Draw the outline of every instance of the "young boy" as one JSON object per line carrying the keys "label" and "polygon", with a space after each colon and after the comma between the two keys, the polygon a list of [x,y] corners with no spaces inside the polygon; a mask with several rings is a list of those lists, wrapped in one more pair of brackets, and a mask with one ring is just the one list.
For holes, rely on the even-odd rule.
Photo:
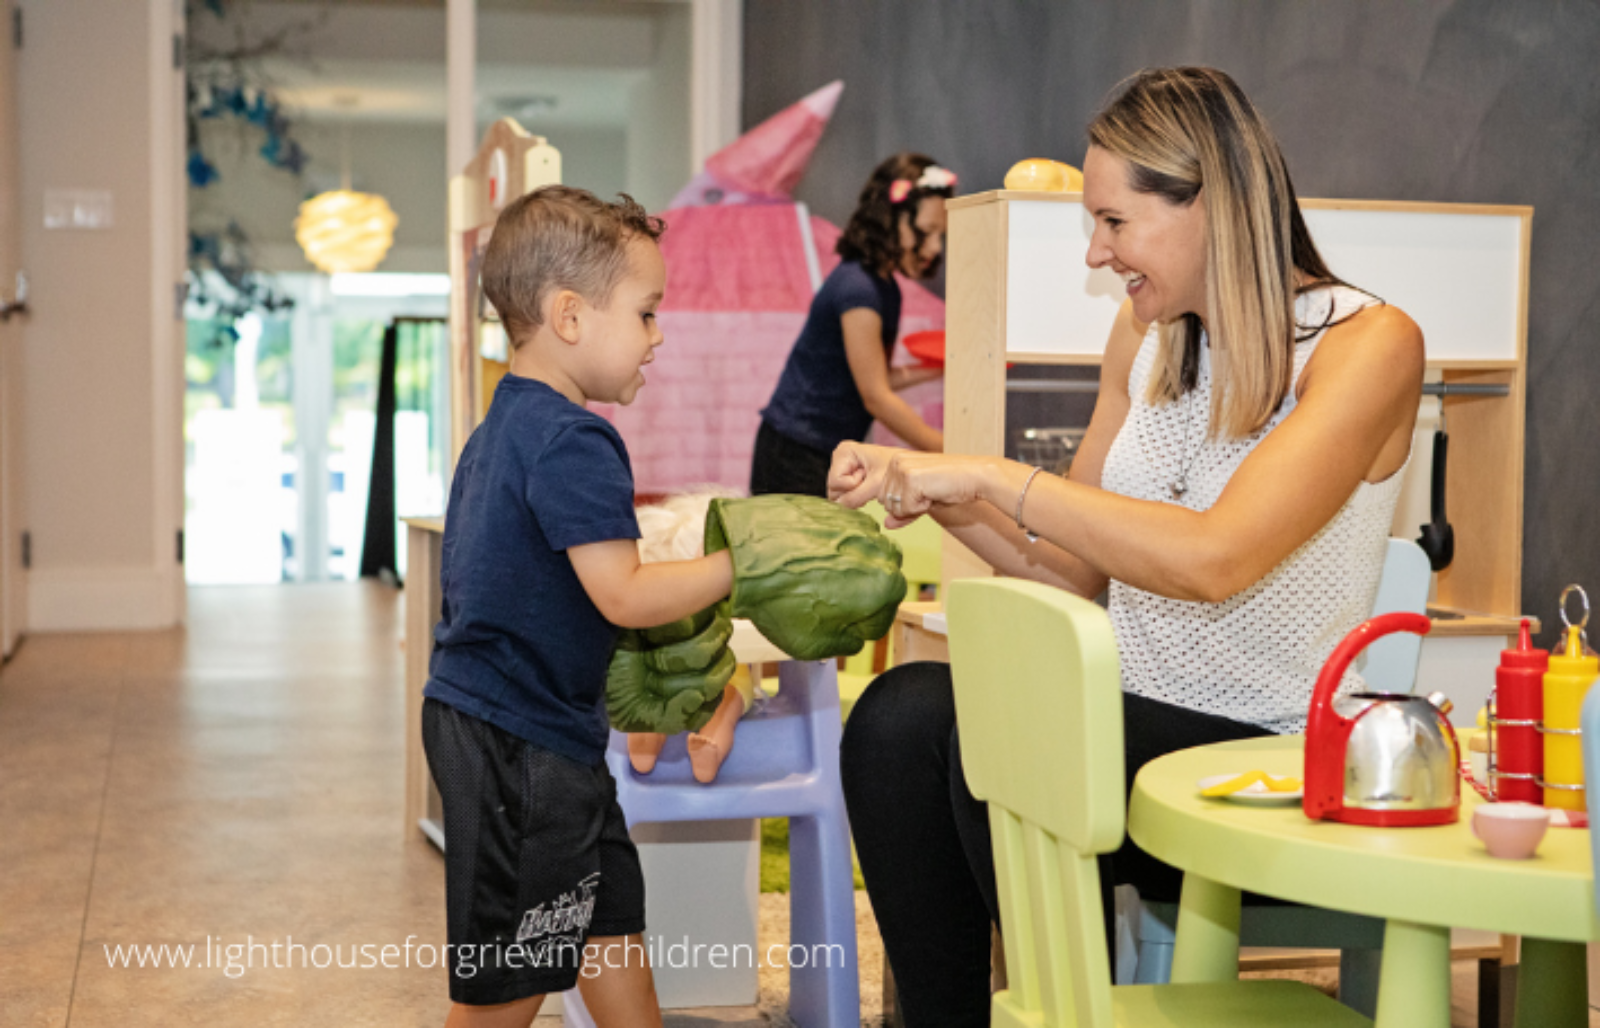
{"label": "young boy", "polygon": [[666,271],[656,241],[665,226],[628,197],[608,204],[581,190],[551,185],[520,197],[501,213],[482,265],[482,283],[513,344],[509,372],[459,459],[449,500],[441,572],[443,600],[423,712],[424,743],[445,816],[448,936],[452,949],[449,1026],[527,1026],[547,994],[579,986],[597,1025],[632,1028],[662,1023],[643,946],[643,878],[603,756],[608,737],[603,687],[616,629],[658,626],[700,611],[729,594],[732,573],[728,552],[690,561],[640,565],[631,470],[623,442],[610,423],[585,409],[587,402],[630,403],[644,383],[642,370],[663,340],[654,313],[662,298]]}

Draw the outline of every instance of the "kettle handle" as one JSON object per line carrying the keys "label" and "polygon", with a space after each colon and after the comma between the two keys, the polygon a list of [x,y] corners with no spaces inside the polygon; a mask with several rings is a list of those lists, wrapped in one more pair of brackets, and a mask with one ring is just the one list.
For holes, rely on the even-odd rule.
{"label": "kettle handle", "polygon": [[1402,631],[1425,635],[1432,629],[1428,616],[1413,612],[1394,612],[1375,616],[1356,627],[1338,644],[1324,665],[1314,687],[1307,723],[1305,742],[1303,810],[1309,818],[1318,819],[1341,806],[1345,747],[1352,721],[1333,710],[1334,694],[1351,662],[1371,643],[1384,636]]}

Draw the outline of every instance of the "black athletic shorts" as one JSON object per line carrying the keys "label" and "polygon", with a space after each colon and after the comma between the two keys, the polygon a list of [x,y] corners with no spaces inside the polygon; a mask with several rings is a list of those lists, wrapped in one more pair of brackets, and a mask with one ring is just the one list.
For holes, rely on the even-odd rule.
{"label": "black athletic shorts", "polygon": [[450,998],[459,1004],[492,1005],[569,989],[578,982],[587,938],[630,935],[644,932],[644,884],[637,851],[629,836],[608,767],[592,767],[540,747],[431,698],[424,701],[421,732],[430,769],[443,801]]}

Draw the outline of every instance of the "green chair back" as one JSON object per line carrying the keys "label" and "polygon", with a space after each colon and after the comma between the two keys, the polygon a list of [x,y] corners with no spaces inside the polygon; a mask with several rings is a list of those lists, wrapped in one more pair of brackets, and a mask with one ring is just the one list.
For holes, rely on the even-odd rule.
{"label": "green chair back", "polygon": [[1120,673],[1114,637],[1106,613],[1091,602],[1037,583],[1003,579],[970,579],[953,583],[948,601],[949,643],[963,766],[973,795],[989,802],[1009,988],[994,998],[994,1024],[1035,1024],[1028,1012],[1044,1011],[1046,1025],[1111,1025],[1111,992],[1095,855],[1116,849],[1123,837],[1125,818]]}
{"label": "green chair back", "polygon": [[1085,599],[1036,583],[990,577],[955,582],[947,601],[951,666],[965,775],[973,794],[988,803],[1009,987],[993,996],[991,1024],[1003,1028],[1109,1028],[1113,1025],[1200,1028],[1290,1025],[1300,1028],[1371,1025],[1368,1020],[1299,981],[1236,981],[1111,988],[1096,856],[1118,848],[1124,835],[1126,809],[1120,668],[1111,623],[1103,610]]}

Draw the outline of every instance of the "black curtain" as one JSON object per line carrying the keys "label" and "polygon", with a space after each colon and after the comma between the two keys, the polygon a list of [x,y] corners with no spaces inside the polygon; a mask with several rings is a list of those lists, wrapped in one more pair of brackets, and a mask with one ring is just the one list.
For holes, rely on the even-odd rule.
{"label": "black curtain", "polygon": [[398,322],[391,322],[384,332],[379,372],[370,480],[363,545],[359,573],[361,577],[388,577],[398,581],[396,525],[396,493],[394,447],[394,428],[396,409],[396,375],[399,327]]}

